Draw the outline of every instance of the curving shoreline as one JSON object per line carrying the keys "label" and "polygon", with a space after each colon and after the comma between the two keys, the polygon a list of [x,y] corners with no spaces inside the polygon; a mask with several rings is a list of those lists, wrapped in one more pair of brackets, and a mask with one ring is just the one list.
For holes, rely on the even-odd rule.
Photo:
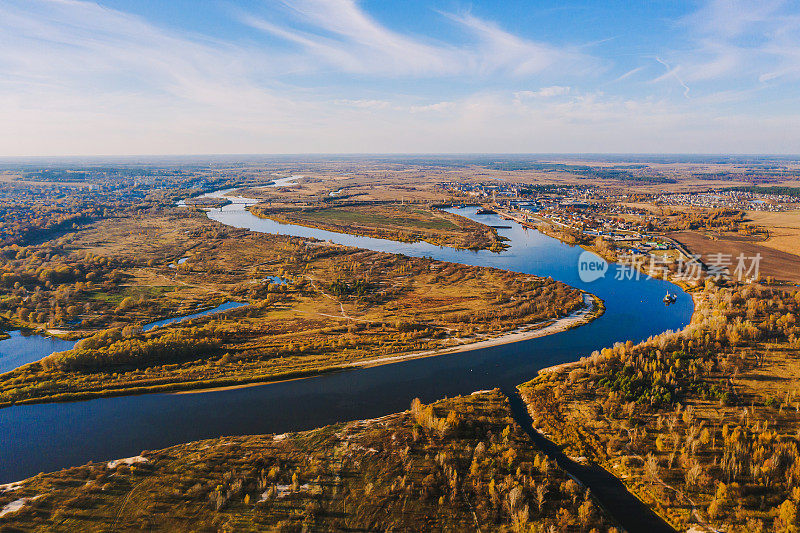
{"label": "curving shoreline", "polygon": [[[485,250],[498,252],[508,247],[500,237],[496,229],[481,223],[475,223],[485,226],[485,230],[494,234],[492,241],[481,246],[468,247],[458,243],[438,242],[431,236],[418,236],[399,233],[395,234],[386,228],[363,226],[353,226],[344,228],[334,224],[327,224],[323,222],[303,219],[296,220],[289,217],[281,216],[279,212],[269,212],[257,205],[247,205],[246,210],[260,219],[271,220],[280,224],[291,225],[361,237],[389,240],[411,244],[423,242],[436,246],[448,247],[457,250]],[[474,223],[471,219],[457,215],[461,218]]]}
{"label": "curving shoreline", "polygon": [[556,334],[588,323],[602,315],[604,309],[602,300],[598,297],[589,293],[584,293],[584,302],[586,307],[576,311],[565,317],[540,323],[523,326],[512,332],[504,333],[492,338],[439,349],[424,351],[350,363],[347,367],[370,367],[407,360],[469,351],[518,342]]}
{"label": "curving shoreline", "polygon": [[[586,361],[586,356],[585,356],[577,360],[563,363],[543,368],[538,371],[538,375],[556,372],[572,368],[577,368],[583,366]],[[693,323],[698,316],[696,311],[699,298],[700,298],[701,294],[696,292],[691,294],[694,307],[689,324]]]}
{"label": "curving shoreline", "polygon": [[291,371],[268,376],[258,376],[201,381],[193,381],[117,389],[112,389],[58,394],[50,397],[23,400],[13,403],[0,404],[0,409],[18,405],[26,405],[69,402],[121,396],[137,396],[149,394],[200,394],[268,385],[312,378],[336,372],[359,368],[369,368],[412,360],[473,351],[553,335],[587,324],[602,315],[604,311],[603,301],[595,295],[583,291],[583,296],[585,307],[561,318],[522,326],[510,332],[501,333],[494,337],[442,348],[374,358],[343,364],[322,367],[314,370]]}
{"label": "curving shoreline", "polygon": [[323,371],[293,378],[246,383],[235,385],[178,391],[172,394],[196,394],[245,388],[305,379],[316,377],[325,373],[346,370],[356,368],[367,368],[391,364],[411,360],[465,352],[518,342],[556,334],[588,323],[602,315],[603,311],[603,301],[596,296],[588,293],[584,293],[584,300],[586,307],[561,318],[540,323],[523,326],[527,330],[504,333],[489,339],[466,343],[455,346],[365,360],[334,367],[329,367]]}
{"label": "curving shoreline", "polygon": [[[561,322],[547,321],[526,331],[514,330],[502,335],[450,348],[464,353],[451,357],[433,357],[444,352],[397,358],[361,365],[359,372],[346,372],[340,367],[235,380],[197,381],[188,386],[161,385],[157,388],[107,392],[79,397],[65,394],[34,406],[21,402],[8,409],[0,409],[0,427],[12,428],[16,436],[0,453],[0,480],[22,479],[41,471],[51,471],[92,460],[132,456],[144,449],[158,449],[181,443],[224,435],[277,433],[314,428],[346,420],[368,419],[406,409],[410,397],[433,399],[499,387],[510,390],[534,375],[537,368],[577,359],[618,340],[624,324],[625,339],[641,340],[669,329],[680,329],[690,322],[693,307],[680,289],[663,280],[617,281],[612,275],[588,285],[577,278],[573,265],[580,252],[542,234],[526,232],[515,225],[507,234],[518,247],[508,254],[468,253],[421,244],[412,245],[319,232],[275,224],[245,213],[242,205],[234,204],[220,210],[209,210],[209,218],[233,227],[330,241],[338,244],[479,266],[486,266],[539,276],[551,276],[567,284],[597,295],[604,316],[586,323],[572,317],[563,317]],[[679,291],[679,303],[664,309],[661,300],[665,290]],[[188,389],[215,394],[173,394]],[[563,331],[583,324],[587,333]],[[144,427],[162,427],[158,433],[140,430]],[[62,451],[57,457],[48,452],[55,445]],[[86,441],[88,433],[97,437]]]}
{"label": "curving shoreline", "polygon": [[[109,391],[105,394],[99,393],[88,393],[84,396],[76,394],[69,398],[44,400],[33,402],[19,402],[19,405],[42,403],[59,403],[118,396],[136,396],[148,394],[194,395],[272,385],[294,381],[300,381],[334,372],[358,368],[367,368],[394,364],[415,359],[427,358],[488,348],[557,334],[589,323],[602,315],[604,311],[603,301],[595,295],[583,292],[585,307],[559,319],[523,326],[512,332],[501,334],[493,338],[441,349],[410,353],[355,362],[337,367],[330,367],[294,377],[278,377],[274,380],[256,381],[239,384],[180,390],[180,383],[164,387],[170,390],[120,391]],[[582,362],[576,361],[565,364],[572,365]],[[185,383],[188,388],[195,382]],[[517,331],[525,327],[526,331]],[[473,394],[486,391],[477,391]]]}

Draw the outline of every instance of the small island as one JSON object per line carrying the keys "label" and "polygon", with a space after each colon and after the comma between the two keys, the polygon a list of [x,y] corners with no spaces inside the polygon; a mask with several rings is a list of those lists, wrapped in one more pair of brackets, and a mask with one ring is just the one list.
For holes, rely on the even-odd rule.
{"label": "small island", "polygon": [[424,203],[377,202],[318,204],[300,207],[276,207],[257,205],[250,208],[251,212],[259,217],[272,219],[277,222],[299,225],[343,233],[412,243],[422,241],[436,245],[462,249],[501,251],[506,247],[496,229]]}

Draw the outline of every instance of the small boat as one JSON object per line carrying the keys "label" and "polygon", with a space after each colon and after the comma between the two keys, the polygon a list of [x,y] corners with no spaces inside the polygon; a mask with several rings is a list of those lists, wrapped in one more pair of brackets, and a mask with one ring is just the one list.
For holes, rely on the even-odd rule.
{"label": "small boat", "polygon": [[667,292],[663,299],[664,303],[667,304],[671,304],[676,302],[677,300],[677,295]]}
{"label": "small boat", "polygon": [[493,210],[488,208],[481,208],[475,213],[478,215],[483,215],[496,214],[496,211]]}

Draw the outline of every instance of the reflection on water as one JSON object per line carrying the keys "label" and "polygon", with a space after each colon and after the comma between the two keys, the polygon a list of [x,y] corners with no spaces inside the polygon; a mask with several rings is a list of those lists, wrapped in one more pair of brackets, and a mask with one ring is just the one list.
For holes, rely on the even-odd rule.
{"label": "reflection on water", "polygon": [[143,331],[148,331],[154,328],[180,322],[232,309],[247,305],[248,304],[230,301],[222,304],[214,308],[188,315],[170,318],[157,321],[148,324],[143,327]]}
{"label": "reflection on water", "polygon": [[0,373],[7,372],[24,365],[41,359],[57,351],[70,350],[76,342],[64,340],[56,337],[46,337],[34,334],[24,335],[19,331],[9,331],[10,338],[0,341]]}
{"label": "reflection on water", "polygon": [[[224,208],[208,210],[209,217],[229,225],[257,231],[309,237],[369,249],[498,268],[554,278],[597,295],[605,301],[606,314],[589,324],[557,334],[517,343],[363,369],[329,374],[313,378],[238,389],[191,394],[157,394],[100,399],[82,402],[16,406],[0,410],[0,434],[13,435],[9,442],[0,447],[0,482],[13,481],[43,471],[99,460],[136,455],[144,449],[156,449],[182,442],[225,435],[269,433],[308,429],[339,421],[375,417],[409,408],[410,400],[417,396],[425,402],[494,387],[511,388],[534,377],[539,368],[574,360],[619,341],[638,341],[667,330],[683,328],[689,321],[693,308],[691,297],[672,284],[662,280],[615,279],[618,265],[611,265],[604,277],[586,284],[578,278],[577,261],[582,250],[489,214],[478,217],[485,224],[511,226],[498,232],[509,239],[510,248],[498,254],[485,251],[459,251],[422,242],[413,244],[339,234],[311,228],[285,225],[258,218],[245,210],[244,204],[230,204]],[[677,295],[676,303],[667,307],[661,302],[666,291]],[[474,208],[452,211],[474,219]]]}

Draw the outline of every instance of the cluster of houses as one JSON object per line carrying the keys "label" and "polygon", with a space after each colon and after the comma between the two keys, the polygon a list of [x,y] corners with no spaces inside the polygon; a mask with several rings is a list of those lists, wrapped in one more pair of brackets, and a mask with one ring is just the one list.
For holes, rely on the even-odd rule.
{"label": "cluster of houses", "polygon": [[605,240],[623,246],[632,254],[647,254],[656,250],[668,250],[674,247],[672,243],[657,241],[642,231],[643,227],[641,223],[613,217],[612,215],[630,211],[634,214],[645,214],[640,210],[602,201],[604,197],[600,191],[592,189],[573,187],[560,188],[552,191],[540,191],[532,192],[514,185],[502,182],[493,182],[489,184],[480,183],[476,184],[453,183],[443,184],[447,189],[513,210],[516,220],[530,223],[536,218],[545,219],[554,225],[576,231],[595,238],[600,237]]}
{"label": "cluster of houses", "polygon": [[452,192],[481,199],[501,199],[522,198],[524,194],[520,186],[510,183],[500,181],[496,181],[489,184],[483,183],[470,183],[448,182],[438,185],[442,188]]}
{"label": "cluster of houses", "polygon": [[723,191],[719,192],[710,192],[686,194],[665,194],[655,197],[654,202],[661,205],[689,206],[715,209],[724,208],[757,211],[772,211],[776,212],[785,211],[797,208],[798,199],[790,196],[774,194],[763,194],[744,191]]}
{"label": "cluster of houses", "polygon": [[585,235],[595,238],[599,237],[618,246],[622,245],[632,253],[646,255],[653,251],[661,251],[673,249],[674,245],[670,242],[657,241],[654,237],[641,231],[641,226],[633,222],[629,222],[619,219],[606,220],[590,212],[575,211],[571,209],[564,211],[549,209],[539,211],[527,207],[521,203],[517,209],[528,221],[534,214],[539,218],[544,219],[556,226],[560,226],[581,232]]}

